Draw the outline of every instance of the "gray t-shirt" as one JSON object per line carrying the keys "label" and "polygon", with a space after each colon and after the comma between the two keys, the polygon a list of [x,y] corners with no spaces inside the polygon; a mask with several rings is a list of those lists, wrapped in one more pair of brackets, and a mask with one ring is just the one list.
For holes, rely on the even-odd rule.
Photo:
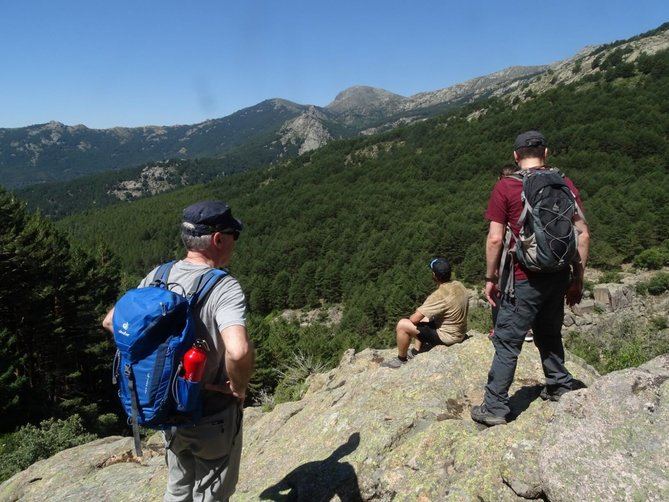
{"label": "gray t-shirt", "polygon": [[[205,339],[211,349],[207,355],[207,361],[202,382],[223,384],[227,378],[225,367],[225,347],[220,332],[224,329],[233,325],[245,326],[246,314],[246,303],[244,294],[237,280],[228,275],[218,282],[210,292],[204,302],[200,304],[199,313],[199,319],[196,323],[196,335],[198,339]],[[178,293],[183,294],[190,292],[198,278],[207,271],[210,267],[181,260],[173,265],[168,278],[169,289]],[[156,267],[141,281],[138,287],[145,287],[151,283],[158,267]]]}

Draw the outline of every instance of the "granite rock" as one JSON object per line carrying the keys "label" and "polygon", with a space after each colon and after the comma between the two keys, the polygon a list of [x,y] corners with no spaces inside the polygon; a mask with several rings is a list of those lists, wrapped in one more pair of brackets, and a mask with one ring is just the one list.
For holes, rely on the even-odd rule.
{"label": "granite rock", "polygon": [[[640,497],[651,501],[669,497],[669,466],[664,455],[668,439],[669,354],[639,367],[601,377],[582,361],[568,354],[567,365],[572,373],[591,387],[566,394],[559,403],[538,400],[543,378],[538,351],[533,344],[526,344],[520,356],[515,380],[510,392],[512,413],[509,425],[486,428],[469,419],[469,406],[480,403],[494,349],[486,335],[472,332],[466,342],[450,347],[439,347],[419,355],[398,370],[381,367],[380,363],[395,356],[395,350],[345,351],[338,367],[310,378],[307,392],[301,401],[279,404],[269,413],[256,408],[246,409],[243,453],[240,479],[233,500],[457,500],[520,501],[529,499],[558,500],[611,500]],[[134,458],[131,438],[110,437],[70,449],[37,463],[0,485],[0,500],[160,500],[167,479],[160,436],[149,438],[145,459]]]}

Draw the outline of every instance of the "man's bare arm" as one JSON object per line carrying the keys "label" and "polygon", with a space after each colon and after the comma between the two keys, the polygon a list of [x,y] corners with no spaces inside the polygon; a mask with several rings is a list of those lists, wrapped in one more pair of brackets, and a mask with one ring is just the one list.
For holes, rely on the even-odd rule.
{"label": "man's bare arm", "polygon": [[505,233],[505,226],[501,223],[491,221],[486,242],[486,276],[485,295],[489,303],[494,307],[497,296],[497,286],[496,284],[499,271],[499,264],[503,248],[503,244]]}
{"label": "man's bare arm", "polygon": [[580,303],[582,297],[585,266],[586,266],[589,254],[590,238],[589,229],[585,220],[577,216],[574,222],[578,235],[578,255],[579,259],[573,263],[573,274],[572,281],[566,293],[566,303],[570,306]]}
{"label": "man's bare arm", "polygon": [[574,225],[579,233],[578,240],[578,252],[580,260],[580,264],[581,278],[586,265],[589,255],[590,239],[589,228],[586,222],[578,216],[574,222]]}
{"label": "man's bare arm", "polygon": [[254,351],[245,327],[240,325],[233,325],[222,330],[220,334],[225,346],[225,364],[226,370],[230,383],[230,387],[232,394],[242,400],[244,399],[247,387],[253,372],[255,357]]}
{"label": "man's bare arm", "polygon": [[486,277],[497,277],[503,245],[503,241],[505,233],[505,226],[502,224],[497,222],[491,221],[489,227],[486,244]]}
{"label": "man's bare arm", "polygon": [[112,319],[113,321],[114,308],[112,308],[106,315],[102,323],[103,328],[110,332],[111,333],[113,333],[113,324]]}

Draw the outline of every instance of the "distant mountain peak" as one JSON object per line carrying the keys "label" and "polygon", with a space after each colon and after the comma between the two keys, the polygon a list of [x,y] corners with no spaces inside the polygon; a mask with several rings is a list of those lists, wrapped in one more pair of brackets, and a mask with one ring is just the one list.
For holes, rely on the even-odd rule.
{"label": "distant mountain peak", "polygon": [[356,85],[347,88],[337,94],[333,102],[334,103],[344,100],[362,96],[366,97],[370,97],[374,96],[379,97],[393,97],[404,98],[401,96],[381,88],[363,85]]}
{"label": "distant mountain peak", "polygon": [[295,111],[300,111],[305,108],[305,106],[286,99],[280,98],[270,98],[258,104],[261,105],[267,104],[272,106],[276,109],[284,108],[285,109]]}
{"label": "distant mountain peak", "polygon": [[61,122],[53,120],[52,120],[42,126],[45,129],[61,129],[67,126]]}
{"label": "distant mountain peak", "polygon": [[348,88],[340,92],[330,104],[326,108],[335,113],[344,113],[352,111],[363,111],[370,108],[382,108],[390,106],[395,106],[408,98],[391,92],[384,89],[361,85],[357,85]]}

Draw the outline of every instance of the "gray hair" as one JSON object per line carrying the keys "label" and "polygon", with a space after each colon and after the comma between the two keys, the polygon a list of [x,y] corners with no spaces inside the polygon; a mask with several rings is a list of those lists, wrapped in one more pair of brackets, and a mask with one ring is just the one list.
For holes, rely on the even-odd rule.
{"label": "gray hair", "polygon": [[181,240],[188,251],[201,251],[205,250],[210,246],[212,234],[198,236],[192,235],[190,231],[194,228],[194,225],[188,222],[183,222],[181,230]]}

